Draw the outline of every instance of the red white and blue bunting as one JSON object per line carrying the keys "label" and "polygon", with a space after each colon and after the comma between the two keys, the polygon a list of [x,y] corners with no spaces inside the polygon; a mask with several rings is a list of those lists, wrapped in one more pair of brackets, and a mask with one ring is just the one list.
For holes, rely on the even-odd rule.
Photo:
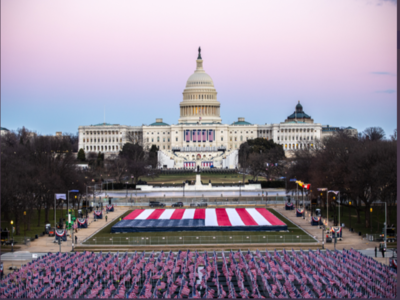
{"label": "red white and blue bunting", "polygon": [[109,212],[114,212],[114,205],[106,205],[106,210]]}
{"label": "red white and blue bunting", "polygon": [[88,226],[87,219],[82,218],[78,218],[77,220],[78,226],[78,228],[87,228]]}
{"label": "red white and blue bunting", "polygon": [[195,168],[196,166],[196,162],[192,161],[188,162],[184,162],[184,168]]}
{"label": "red white and blue bunting", "polygon": [[315,226],[322,225],[321,217],[312,217],[311,221],[311,225]]}
{"label": "red white and blue bunting", "polygon": [[55,234],[56,240],[62,239],[60,240],[65,241],[67,240],[67,237],[66,230],[63,229],[59,230],[61,229],[56,229]]}
{"label": "red white and blue bunting", "polygon": [[332,237],[336,236],[335,235],[335,231],[336,233],[338,238],[339,236],[341,239],[342,235],[342,227],[331,227],[331,228],[330,232],[332,233]]}
{"label": "red white and blue bunting", "polygon": [[94,211],[94,218],[97,219],[102,219],[103,217],[102,211]]}
{"label": "red white and blue bunting", "polygon": [[202,168],[205,167],[213,168],[213,162],[212,161],[209,161],[205,162],[201,162],[201,166]]}
{"label": "red white and blue bunting", "polygon": [[285,210],[293,210],[294,208],[294,207],[293,203],[286,203],[285,206]]}
{"label": "red white and blue bunting", "polygon": [[302,217],[304,212],[304,209],[296,209],[296,217]]}

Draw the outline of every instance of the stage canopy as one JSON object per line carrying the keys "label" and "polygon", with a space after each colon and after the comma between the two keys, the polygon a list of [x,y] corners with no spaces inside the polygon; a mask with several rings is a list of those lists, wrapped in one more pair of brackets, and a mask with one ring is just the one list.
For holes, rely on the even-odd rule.
{"label": "stage canopy", "polygon": [[141,209],[135,210],[119,222],[112,227],[111,232],[143,232],[166,231],[278,231],[287,230],[287,225],[266,209],[264,208],[217,208],[215,209]]}

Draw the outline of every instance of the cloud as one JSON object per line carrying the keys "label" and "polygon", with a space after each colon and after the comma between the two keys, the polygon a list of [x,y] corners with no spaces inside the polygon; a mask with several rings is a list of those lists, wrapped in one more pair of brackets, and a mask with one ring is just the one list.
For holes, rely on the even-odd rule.
{"label": "cloud", "polygon": [[385,75],[396,76],[396,75],[390,72],[371,72],[371,74],[378,75]]}
{"label": "cloud", "polygon": [[386,89],[388,90],[375,91],[375,93],[380,93],[391,94],[396,93],[396,90],[392,89]]}

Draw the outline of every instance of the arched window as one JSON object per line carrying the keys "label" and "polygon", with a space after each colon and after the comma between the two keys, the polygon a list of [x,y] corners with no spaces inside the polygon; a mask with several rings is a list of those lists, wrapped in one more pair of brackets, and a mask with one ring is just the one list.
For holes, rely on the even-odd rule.
{"label": "arched window", "polygon": [[86,150],[89,150],[89,146],[86,146]]}
{"label": "arched window", "polygon": [[240,139],[240,141],[243,141],[243,136],[241,136]]}

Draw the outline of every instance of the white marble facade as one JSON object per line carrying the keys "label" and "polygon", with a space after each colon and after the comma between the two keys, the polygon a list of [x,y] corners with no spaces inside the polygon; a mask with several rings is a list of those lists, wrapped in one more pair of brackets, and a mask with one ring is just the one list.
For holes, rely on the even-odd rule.
{"label": "white marble facade", "polygon": [[[199,50],[199,54],[196,63],[196,69],[187,81],[182,101],[179,105],[180,117],[177,124],[168,125],[160,118],[150,125],[136,126],[129,126],[105,123],[79,127],[79,149],[83,148],[87,152],[101,152],[107,155],[116,154],[121,150],[124,144],[129,142],[142,144],[146,149],[150,149],[152,145],[156,145],[161,153],[158,155],[160,167],[169,168],[195,168],[197,165],[204,168],[210,167],[219,168],[236,168],[238,164],[238,150],[241,144],[251,139],[260,138],[271,139],[276,143],[281,144],[288,153],[292,150],[306,147],[313,148],[315,141],[331,135],[340,128],[323,126],[319,123],[314,123],[313,119],[304,112],[300,102],[296,105],[295,112],[286,118],[283,123],[259,125],[249,123],[242,118],[230,125],[222,123],[220,116],[220,106],[213,80],[203,69],[203,61]],[[358,134],[355,128],[347,127],[354,134]]]}

